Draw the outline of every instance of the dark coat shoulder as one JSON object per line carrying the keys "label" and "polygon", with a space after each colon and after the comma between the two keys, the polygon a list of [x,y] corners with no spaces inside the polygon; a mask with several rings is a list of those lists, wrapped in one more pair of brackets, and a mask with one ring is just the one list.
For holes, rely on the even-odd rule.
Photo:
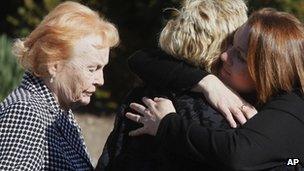
{"label": "dark coat shoulder", "polygon": [[159,145],[153,136],[146,135],[135,137],[128,136],[128,132],[143,126],[130,120],[125,117],[125,113],[132,110],[128,107],[131,102],[136,102],[141,103],[141,98],[145,96],[151,98],[156,97],[166,97],[173,101],[174,104],[179,115],[186,121],[199,123],[204,126],[212,128],[220,128],[225,129],[229,127],[228,125],[220,113],[213,109],[206,101],[201,94],[185,91],[175,92],[147,87],[140,87],[134,89],[130,92],[122,105],[121,105],[116,117],[114,128],[107,140],[103,153],[98,162],[97,170],[143,170],[147,171],[152,170],[186,170],[200,168],[202,164],[194,161],[196,160],[184,158],[182,154],[182,149],[173,154],[170,152],[167,154],[160,153]]}

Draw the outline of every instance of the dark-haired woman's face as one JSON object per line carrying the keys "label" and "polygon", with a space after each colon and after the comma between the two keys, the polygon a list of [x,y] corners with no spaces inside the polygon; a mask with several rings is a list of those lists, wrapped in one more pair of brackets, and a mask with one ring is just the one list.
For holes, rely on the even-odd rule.
{"label": "dark-haired woman's face", "polygon": [[246,24],[245,24],[237,30],[234,36],[233,41],[226,51],[221,54],[222,67],[221,68],[219,72],[219,75],[222,81],[233,89],[239,92],[249,92],[253,90],[254,88],[254,83],[249,73],[246,60],[247,50],[248,52],[248,47],[249,29]]}

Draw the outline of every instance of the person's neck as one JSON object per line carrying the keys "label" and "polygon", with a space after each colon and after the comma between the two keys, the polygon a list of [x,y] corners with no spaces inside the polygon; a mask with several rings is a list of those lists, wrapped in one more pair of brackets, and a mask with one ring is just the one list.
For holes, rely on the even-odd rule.
{"label": "person's neck", "polygon": [[44,79],[42,79],[44,83],[50,91],[52,94],[54,98],[56,103],[59,105],[60,109],[64,110],[65,111],[69,111],[71,107],[62,100],[61,99],[58,95],[59,93],[56,89],[55,87],[54,89],[54,84],[50,82],[50,79],[46,78]]}

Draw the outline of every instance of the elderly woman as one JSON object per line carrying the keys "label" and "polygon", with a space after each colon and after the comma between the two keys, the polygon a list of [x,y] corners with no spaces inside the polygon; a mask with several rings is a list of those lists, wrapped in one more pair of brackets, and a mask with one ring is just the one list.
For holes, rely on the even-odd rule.
{"label": "elderly woman", "polygon": [[[214,109],[203,99],[201,94],[188,91],[180,91],[169,89],[159,89],[147,84],[142,87],[138,87],[132,90],[118,111],[113,131],[109,136],[102,155],[98,163],[97,169],[102,170],[135,170],[139,171],[160,170],[192,170],[201,167],[212,170],[215,169],[208,163],[203,164],[191,161],[181,156],[159,153],[159,149],[160,145],[156,143],[155,138],[151,136],[132,137],[128,136],[128,132],[133,129],[142,126],[131,121],[125,117],[125,113],[130,111],[129,104],[134,101],[140,102],[141,98],[145,96],[153,97],[158,96],[164,96],[169,98],[174,101],[178,108],[179,114],[184,120],[197,122],[207,127],[216,128],[229,128],[228,124],[218,111]],[[221,43],[227,38],[228,34],[233,32],[236,28],[242,25],[247,19],[245,3],[241,0],[232,1],[228,0],[186,0],[179,11],[179,15],[169,21],[162,31],[160,38],[161,46],[162,50],[147,50],[138,52],[134,55],[144,58],[147,53],[157,56],[161,59],[166,57],[176,61],[173,55],[196,66],[205,66],[209,69],[212,62],[221,51]],[[146,66],[142,62],[137,65]],[[190,65],[183,62],[182,65]],[[170,74],[169,70],[166,74]]]}
{"label": "elderly woman", "polygon": [[71,109],[81,105],[87,105],[96,88],[104,84],[103,73],[103,67],[108,63],[109,53],[109,48],[117,44],[119,39],[117,29],[110,23],[99,17],[98,14],[87,7],[75,2],[64,2],[50,12],[30,35],[24,39],[16,41],[13,48],[14,52],[19,59],[20,63],[26,71],[20,86],[11,93],[0,105],[0,170],[91,170],[93,169],[80,129],[75,120]]}
{"label": "elderly woman", "polygon": [[[246,87],[257,91],[258,98],[262,106],[257,114],[243,125],[236,129],[227,130],[206,128],[197,123],[184,121],[176,112],[170,100],[159,98],[153,100],[145,98],[143,100],[147,108],[139,104],[131,104],[131,108],[144,115],[142,117],[128,112],[127,117],[134,121],[142,123],[144,127],[129,133],[133,135],[148,134],[157,136],[158,143],[162,145],[162,150],[174,152],[178,150],[183,150],[183,155],[190,157],[194,160],[202,162],[208,161],[234,170],[260,170],[271,169],[275,170],[300,169],[301,165],[293,166],[288,160],[297,159],[298,164],[304,165],[304,138],[304,112],[304,57],[303,53],[304,41],[304,26],[300,21],[290,14],[269,9],[263,9],[252,14],[246,23],[236,31],[233,42],[229,48],[220,56],[223,63],[220,73],[221,78],[230,85]],[[240,85],[232,79],[236,75],[249,81]],[[253,115],[256,111],[247,111]],[[240,74],[240,70],[245,71]]]}

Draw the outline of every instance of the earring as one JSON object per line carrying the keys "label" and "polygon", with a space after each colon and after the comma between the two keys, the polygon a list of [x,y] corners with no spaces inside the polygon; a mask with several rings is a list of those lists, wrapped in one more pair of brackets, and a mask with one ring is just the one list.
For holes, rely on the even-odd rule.
{"label": "earring", "polygon": [[53,83],[54,80],[53,77],[51,77],[50,82],[51,83]]}

